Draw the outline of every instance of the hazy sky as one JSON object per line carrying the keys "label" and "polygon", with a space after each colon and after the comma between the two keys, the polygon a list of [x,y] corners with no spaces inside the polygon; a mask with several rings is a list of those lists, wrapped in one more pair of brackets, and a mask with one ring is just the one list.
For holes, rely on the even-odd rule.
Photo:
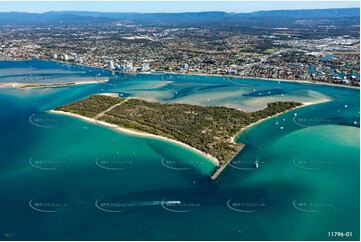
{"label": "hazy sky", "polygon": [[57,1],[48,2],[44,1],[40,2],[31,1],[19,2],[0,1],[0,12],[16,11],[21,12],[31,12],[40,13],[48,11],[60,11],[67,10],[88,11],[111,12],[184,12],[207,11],[245,12],[250,12],[262,10],[300,9],[338,8],[360,7],[359,1],[254,1],[226,2],[210,1],[212,2],[202,1],[193,2],[187,1],[175,1],[171,2],[167,1],[132,1],[134,2],[126,1],[109,2],[107,1],[98,2],[94,1],[63,2]]}

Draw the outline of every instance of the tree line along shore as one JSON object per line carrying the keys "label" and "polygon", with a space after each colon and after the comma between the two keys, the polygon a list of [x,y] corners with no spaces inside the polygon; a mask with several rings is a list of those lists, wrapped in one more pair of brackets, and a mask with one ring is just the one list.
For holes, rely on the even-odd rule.
{"label": "tree line along shore", "polygon": [[184,143],[217,159],[219,163],[217,169],[228,164],[231,159],[241,150],[244,144],[235,143],[234,138],[242,128],[273,115],[287,111],[303,104],[291,101],[285,102],[277,102],[269,103],[265,109],[252,112],[245,112],[233,108],[229,108],[221,106],[203,106],[184,104],[168,104],[156,102],[149,102],[144,100],[133,98],[123,98],[100,95],[93,95],[85,99],[78,101],[56,108],[55,110],[76,114],[90,118],[92,118],[125,128],[164,137]]}

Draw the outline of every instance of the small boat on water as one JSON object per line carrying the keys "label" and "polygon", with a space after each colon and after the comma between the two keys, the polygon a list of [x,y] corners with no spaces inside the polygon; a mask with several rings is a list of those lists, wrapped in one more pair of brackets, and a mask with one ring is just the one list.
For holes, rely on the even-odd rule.
{"label": "small boat on water", "polygon": [[259,162],[257,160],[254,164],[256,169],[257,168],[259,167]]}
{"label": "small boat on water", "polygon": [[10,238],[14,236],[16,234],[4,233],[5,237]]}

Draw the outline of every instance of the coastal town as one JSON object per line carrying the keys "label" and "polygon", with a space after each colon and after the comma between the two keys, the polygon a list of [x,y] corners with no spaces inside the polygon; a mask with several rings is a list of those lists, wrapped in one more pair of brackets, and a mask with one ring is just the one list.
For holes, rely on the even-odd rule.
{"label": "coastal town", "polygon": [[178,27],[158,26],[136,23],[130,20],[123,20],[100,25],[48,26],[23,26],[16,28],[9,26],[1,26],[0,39],[0,60],[19,60],[38,59],[58,61],[95,67],[126,73],[143,72],[169,72],[193,74],[226,75],[241,77],[283,79],[321,82],[352,86],[360,86],[360,39],[351,31],[347,34],[326,37],[327,33],[309,37],[308,30],[299,29],[293,30],[286,28],[272,28],[249,33],[239,33],[239,31],[214,29],[210,27]]}

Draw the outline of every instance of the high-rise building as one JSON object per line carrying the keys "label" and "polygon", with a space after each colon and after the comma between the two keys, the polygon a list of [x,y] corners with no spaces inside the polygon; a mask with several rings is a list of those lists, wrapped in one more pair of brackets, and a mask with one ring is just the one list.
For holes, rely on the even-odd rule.
{"label": "high-rise building", "polygon": [[108,63],[108,69],[113,70],[114,68],[114,62],[111,60],[109,60]]}
{"label": "high-rise building", "polygon": [[141,64],[141,71],[148,71],[150,68],[148,63],[145,63]]}
{"label": "high-rise building", "polygon": [[73,60],[74,62],[78,62],[79,60],[78,55],[76,54],[73,55]]}
{"label": "high-rise building", "polygon": [[125,66],[125,70],[129,72],[132,71],[133,71],[133,64],[130,62],[128,62]]}

